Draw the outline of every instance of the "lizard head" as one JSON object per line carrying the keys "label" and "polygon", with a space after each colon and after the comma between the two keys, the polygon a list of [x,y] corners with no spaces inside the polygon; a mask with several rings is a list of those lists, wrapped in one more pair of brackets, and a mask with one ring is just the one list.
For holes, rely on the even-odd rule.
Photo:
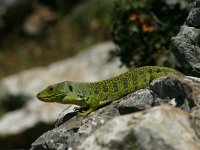
{"label": "lizard head", "polygon": [[48,86],[48,87],[37,94],[37,98],[42,101],[47,102],[56,102],[66,104],[75,104],[81,106],[86,106],[86,102],[82,98],[77,95],[75,91],[76,85],[69,81],[65,81],[60,83]]}
{"label": "lizard head", "polygon": [[67,83],[68,82],[63,82],[61,83],[60,83],[48,86],[48,87],[37,94],[37,98],[40,100],[47,102],[57,102],[61,103],[66,96],[70,93],[72,93],[71,89],[70,88]]}

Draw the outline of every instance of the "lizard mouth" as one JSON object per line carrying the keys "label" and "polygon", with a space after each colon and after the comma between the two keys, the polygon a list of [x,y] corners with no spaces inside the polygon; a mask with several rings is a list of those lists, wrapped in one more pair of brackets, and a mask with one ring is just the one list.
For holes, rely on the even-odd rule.
{"label": "lizard mouth", "polygon": [[63,93],[57,94],[55,95],[43,96],[39,93],[35,96],[39,99],[45,101],[53,101],[57,99],[65,96],[65,94]]}

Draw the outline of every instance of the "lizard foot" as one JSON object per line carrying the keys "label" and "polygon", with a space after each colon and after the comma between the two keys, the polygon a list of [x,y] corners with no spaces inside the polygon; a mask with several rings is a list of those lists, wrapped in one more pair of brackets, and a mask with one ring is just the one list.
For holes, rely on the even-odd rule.
{"label": "lizard foot", "polygon": [[78,116],[82,116],[85,117],[89,114],[95,110],[96,109],[89,108],[89,109],[85,111],[81,110],[83,111],[78,111],[77,114]]}
{"label": "lizard foot", "polygon": [[85,107],[74,107],[73,110],[75,112],[83,112],[87,110],[89,108]]}
{"label": "lizard foot", "polygon": [[74,112],[78,112],[82,110],[81,109],[80,107],[74,107],[73,110]]}

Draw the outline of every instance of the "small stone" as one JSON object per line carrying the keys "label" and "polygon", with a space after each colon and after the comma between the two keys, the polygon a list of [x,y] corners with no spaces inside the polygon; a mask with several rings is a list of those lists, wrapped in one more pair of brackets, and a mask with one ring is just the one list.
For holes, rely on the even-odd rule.
{"label": "small stone", "polygon": [[92,125],[96,126],[97,124],[97,122],[92,122]]}
{"label": "small stone", "polygon": [[150,90],[146,89],[142,89],[140,90],[135,92],[128,95],[121,99],[124,99],[119,102],[119,104],[118,109],[120,113],[121,114],[125,114],[138,111],[146,109],[151,107],[154,102],[154,100],[153,95],[152,95]]}
{"label": "small stone", "polygon": [[100,121],[101,124],[104,124],[105,122],[102,118]]}

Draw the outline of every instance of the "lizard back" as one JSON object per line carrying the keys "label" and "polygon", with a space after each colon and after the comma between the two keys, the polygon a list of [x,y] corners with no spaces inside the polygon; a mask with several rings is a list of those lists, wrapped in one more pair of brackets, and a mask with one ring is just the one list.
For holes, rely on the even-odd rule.
{"label": "lizard back", "polygon": [[183,76],[183,74],[171,68],[154,66],[144,66],[146,67],[135,68],[137,69],[132,69],[129,71],[125,73],[115,77],[97,82],[88,83],[88,86],[90,90],[92,95],[96,98],[107,101],[107,100],[111,101],[116,100],[122,97],[123,96],[140,89],[147,87],[153,79],[158,78],[164,76]]}

